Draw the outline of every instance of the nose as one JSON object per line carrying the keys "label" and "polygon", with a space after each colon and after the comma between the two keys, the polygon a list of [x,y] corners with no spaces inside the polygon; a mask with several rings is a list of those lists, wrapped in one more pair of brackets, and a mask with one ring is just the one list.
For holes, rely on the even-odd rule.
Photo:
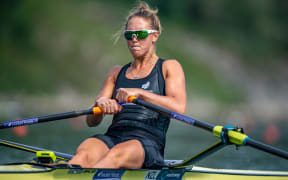
{"label": "nose", "polygon": [[132,41],[137,41],[138,40],[136,34],[133,34],[132,37]]}

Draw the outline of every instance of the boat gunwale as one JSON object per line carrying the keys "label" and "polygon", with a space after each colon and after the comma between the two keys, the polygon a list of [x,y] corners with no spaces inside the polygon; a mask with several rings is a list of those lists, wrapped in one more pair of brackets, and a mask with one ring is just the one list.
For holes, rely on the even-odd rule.
{"label": "boat gunwale", "polygon": [[[169,168],[165,167],[161,169],[123,169],[126,171],[147,171],[147,173],[150,171],[181,171],[181,170],[188,173],[194,173],[213,174],[229,175],[254,176],[259,176],[257,177],[263,176],[288,177],[288,171],[275,171],[253,170],[249,170],[227,169],[219,169],[209,168],[198,166],[192,166],[194,167],[190,167],[174,168]],[[20,171],[0,171],[0,174],[16,174],[43,173],[47,173],[51,172],[55,170],[65,169],[70,170],[84,170],[82,169],[89,170],[118,170],[120,169],[98,168],[88,168],[61,166],[54,166],[43,164],[27,162],[19,162],[17,163],[1,164],[0,167],[3,166],[28,165],[42,167],[44,168],[40,170],[32,170],[24,171],[26,170]]]}
{"label": "boat gunwale", "polygon": [[43,169],[39,170],[20,171],[19,170],[17,171],[0,171],[0,174],[4,174],[15,173],[19,174],[23,173],[27,174],[25,173],[45,173],[54,171],[56,169],[55,167],[43,164],[36,163],[32,162],[17,162],[15,163],[10,163],[4,164],[0,164],[0,169],[2,165],[3,166],[7,166],[28,165],[34,166],[43,167]]}
{"label": "boat gunwale", "polygon": [[[288,171],[275,171],[257,170],[249,170],[231,169],[218,169],[202,167],[198,166],[194,166],[190,171],[194,172],[203,173],[223,174],[230,175],[235,175],[252,176],[271,176],[284,177],[288,177]],[[194,168],[202,168],[200,169],[192,169]]]}

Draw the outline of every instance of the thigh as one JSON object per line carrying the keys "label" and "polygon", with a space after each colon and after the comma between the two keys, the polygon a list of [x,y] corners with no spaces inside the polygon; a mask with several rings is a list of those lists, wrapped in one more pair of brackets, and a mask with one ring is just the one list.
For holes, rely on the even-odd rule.
{"label": "thigh", "polygon": [[91,151],[96,153],[100,153],[101,155],[102,151],[105,152],[109,151],[109,147],[100,139],[96,138],[89,138],[87,139],[80,144],[76,151],[76,153],[80,151]]}
{"label": "thigh", "polygon": [[120,164],[117,165],[122,168],[141,168],[143,164],[145,157],[145,152],[141,142],[139,140],[133,139],[134,140],[129,140],[118,144],[113,147],[109,152],[107,155],[109,157],[110,155],[115,157],[116,158],[116,162]]}
{"label": "thigh", "polygon": [[78,147],[75,155],[70,162],[72,164],[80,164],[87,167],[94,164],[107,154],[109,152],[109,148],[102,140],[95,138],[88,138],[79,145],[79,147]]}

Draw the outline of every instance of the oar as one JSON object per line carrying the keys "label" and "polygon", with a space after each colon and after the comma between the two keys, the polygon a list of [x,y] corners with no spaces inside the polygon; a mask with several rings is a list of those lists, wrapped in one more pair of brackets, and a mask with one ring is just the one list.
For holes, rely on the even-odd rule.
{"label": "oar", "polygon": [[0,124],[0,129],[10,128],[20,126],[35,124],[45,122],[59,120],[63,119],[72,118],[84,115],[91,114],[98,114],[102,113],[102,110],[98,107],[94,107],[87,110],[74,111],[70,112],[61,113],[57,114],[53,114],[49,115],[41,116],[33,118],[26,119],[13,121],[3,122],[5,123]]}
{"label": "oar", "polygon": [[67,161],[69,161],[73,156],[69,154],[58,152],[41,148],[37,147],[30,146],[18,143],[5,140],[0,139],[0,145],[1,145],[17,149],[22,150],[28,152],[37,153],[35,152],[42,151],[49,151],[54,152],[55,155],[57,159],[61,159]]}
{"label": "oar", "polygon": [[169,110],[153,104],[148,102],[144,102],[144,101],[135,97],[131,96],[132,97],[129,97],[128,101],[135,104],[141,105],[147,108],[165,115],[172,118],[182,121],[191,125],[199,127],[208,131],[213,132],[214,136],[218,137],[219,138],[225,143],[231,143],[237,145],[247,145],[260,150],[270,153],[283,158],[288,159],[288,152],[257,141],[252,139],[246,135],[233,128],[228,127],[228,128],[220,126],[215,126],[208,123],[197,120],[184,115],[173,112]]}

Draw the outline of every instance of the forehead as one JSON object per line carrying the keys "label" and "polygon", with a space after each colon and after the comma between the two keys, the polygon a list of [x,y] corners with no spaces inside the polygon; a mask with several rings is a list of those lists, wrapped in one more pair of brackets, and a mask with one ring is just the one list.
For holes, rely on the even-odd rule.
{"label": "forehead", "polygon": [[127,29],[130,30],[134,30],[149,29],[151,28],[150,21],[144,18],[140,17],[134,17],[130,19],[127,25]]}

